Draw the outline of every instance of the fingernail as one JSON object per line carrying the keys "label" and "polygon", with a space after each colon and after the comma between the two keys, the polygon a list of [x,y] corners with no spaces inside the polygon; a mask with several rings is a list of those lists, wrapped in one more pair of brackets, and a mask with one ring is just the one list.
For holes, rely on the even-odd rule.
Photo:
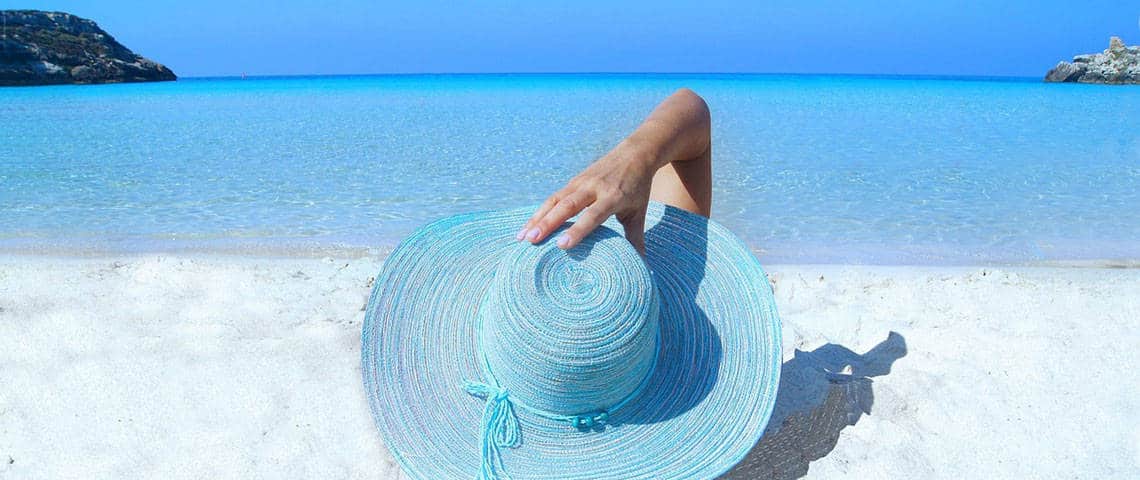
{"label": "fingernail", "polygon": [[540,233],[540,229],[538,227],[534,227],[529,230],[525,235],[525,239],[529,241],[535,241],[538,237]]}
{"label": "fingernail", "polygon": [[515,239],[521,241],[524,237],[527,231],[527,229],[525,226],[516,234]]}
{"label": "fingernail", "polygon": [[570,244],[570,237],[566,233],[562,233],[557,239],[557,246],[560,248],[565,248]]}

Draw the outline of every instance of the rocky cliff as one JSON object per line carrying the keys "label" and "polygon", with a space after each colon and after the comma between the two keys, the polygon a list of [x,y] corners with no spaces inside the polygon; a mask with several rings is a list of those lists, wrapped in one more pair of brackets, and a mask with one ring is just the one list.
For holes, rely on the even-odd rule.
{"label": "rocky cliff", "polygon": [[1111,37],[1109,48],[1101,53],[1079,55],[1075,56],[1072,63],[1063,61],[1048,72],[1045,78],[1045,82],[1069,82],[1111,84],[1140,84],[1140,47],[1135,46],[1127,47],[1119,37]]}
{"label": "rocky cliff", "polygon": [[118,42],[94,22],[66,13],[29,10],[0,10],[0,86],[88,83],[142,82],[176,80],[175,74],[164,66],[134,53]]}

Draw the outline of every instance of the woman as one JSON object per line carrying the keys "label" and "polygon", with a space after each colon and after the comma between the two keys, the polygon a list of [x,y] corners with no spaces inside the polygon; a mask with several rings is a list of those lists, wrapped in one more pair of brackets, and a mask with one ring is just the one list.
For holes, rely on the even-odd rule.
{"label": "woman", "polygon": [[631,135],[548,198],[518,233],[516,238],[534,243],[541,242],[564,222],[581,213],[576,223],[561,234],[555,241],[563,250],[573,247],[611,215],[615,215],[624,227],[626,237],[640,253],[644,254],[644,225],[647,203],[651,199],[708,217],[710,213],[712,196],[711,171],[711,121],[707,103],[692,90],[682,88],[663,101]]}
{"label": "woman", "polygon": [[[411,478],[573,478],[712,479],[744,459],[763,433],[776,401],[781,362],[781,327],[768,281],[755,256],[733,233],[707,219],[711,205],[710,124],[708,108],[699,96],[684,88],[666,99],[630,136],[551,196],[536,212],[513,209],[464,214],[430,223],[401,243],[385,262],[367,306],[362,339],[363,384],[376,422],[389,450]],[[611,215],[617,215],[640,258],[613,232],[584,238]],[[517,237],[543,245],[521,248],[502,231],[517,222],[526,224]],[[590,244],[589,255],[550,255],[555,246],[569,248]],[[645,252],[646,222],[655,225],[648,237],[653,248]],[[650,198],[678,208],[649,206]],[[570,228],[561,228],[576,214],[579,218]]]}

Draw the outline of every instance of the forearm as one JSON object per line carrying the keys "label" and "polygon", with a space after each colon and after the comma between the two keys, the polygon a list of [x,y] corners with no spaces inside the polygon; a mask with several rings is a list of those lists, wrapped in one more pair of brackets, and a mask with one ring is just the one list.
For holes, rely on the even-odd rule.
{"label": "forearm", "polygon": [[623,141],[621,147],[639,153],[632,156],[645,163],[646,174],[651,175],[665,165],[676,162],[684,162],[702,157],[708,152],[711,141],[711,122],[709,110],[703,99],[689,89],[680,89],[658,105],[655,109],[637,129]]}
{"label": "forearm", "polygon": [[634,132],[606,155],[596,161],[543,202],[517,234],[516,239],[538,244],[573,216],[579,215],[578,220],[558,237],[557,245],[562,248],[572,248],[609,217],[615,215],[624,227],[627,239],[640,252],[644,253],[644,225],[646,211],[650,198],[705,216],[709,215],[711,200],[711,164],[710,135],[711,121],[706,103],[691,90],[681,89],[662,102]]}

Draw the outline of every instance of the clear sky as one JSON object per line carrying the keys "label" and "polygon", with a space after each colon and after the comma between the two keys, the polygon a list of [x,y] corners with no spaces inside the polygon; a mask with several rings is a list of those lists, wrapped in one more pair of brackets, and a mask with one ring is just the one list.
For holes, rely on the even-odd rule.
{"label": "clear sky", "polygon": [[352,0],[255,2],[244,0],[158,0],[129,2],[117,0],[0,0],[1,8],[31,8],[65,11],[93,19],[129,48],[172,68],[180,76],[387,73],[460,72],[724,72],[930,74],[1017,76],[1041,76],[1059,60],[1107,48],[1109,35],[1121,35],[1129,45],[1140,43],[1140,2],[1132,0],[901,1],[813,0],[745,1],[516,1],[482,0],[379,2]]}

